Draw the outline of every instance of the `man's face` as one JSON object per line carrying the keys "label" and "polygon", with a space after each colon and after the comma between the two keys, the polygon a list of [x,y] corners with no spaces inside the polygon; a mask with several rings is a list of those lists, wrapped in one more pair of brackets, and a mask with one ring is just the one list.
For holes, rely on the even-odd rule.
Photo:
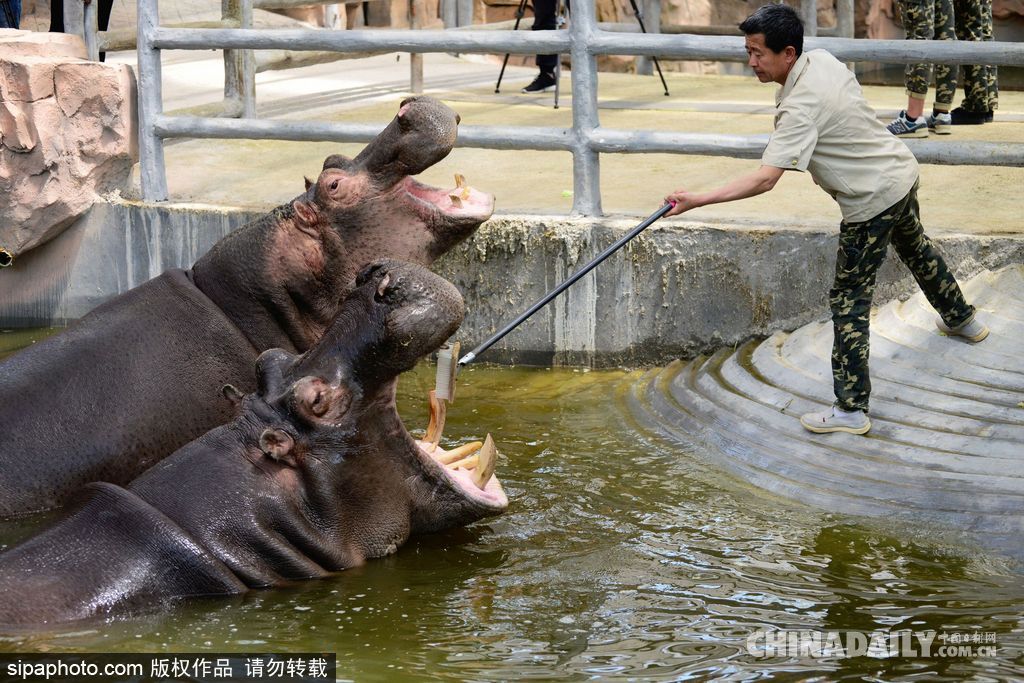
{"label": "man's face", "polygon": [[748,64],[754,71],[760,82],[764,83],[773,82],[784,85],[789,72],[796,59],[795,48],[789,45],[780,53],[776,53],[766,46],[764,33],[747,35],[745,40],[748,57]]}

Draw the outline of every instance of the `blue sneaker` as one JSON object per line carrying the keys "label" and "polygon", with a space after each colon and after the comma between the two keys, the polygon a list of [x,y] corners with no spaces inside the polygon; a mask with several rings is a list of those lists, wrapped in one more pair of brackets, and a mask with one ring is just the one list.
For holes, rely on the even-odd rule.
{"label": "blue sneaker", "polygon": [[896,119],[886,126],[887,130],[895,136],[903,138],[923,138],[928,137],[928,123],[924,115],[913,120],[908,118],[905,110],[900,112]]}
{"label": "blue sneaker", "polygon": [[953,123],[951,114],[947,112],[939,112],[933,111],[933,113],[925,116],[930,131],[940,135],[952,134]]}

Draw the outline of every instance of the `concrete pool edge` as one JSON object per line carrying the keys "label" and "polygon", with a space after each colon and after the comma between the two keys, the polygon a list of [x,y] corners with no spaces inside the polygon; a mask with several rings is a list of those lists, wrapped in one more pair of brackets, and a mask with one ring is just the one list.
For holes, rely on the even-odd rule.
{"label": "concrete pool edge", "polygon": [[[481,361],[543,365],[634,366],[661,364],[828,317],[826,297],[832,279],[837,227],[819,224],[796,229],[764,222],[704,223],[673,218],[654,225],[481,357]],[[13,267],[0,271],[0,326],[19,327],[62,324],[80,317],[100,303],[171,268],[187,268],[225,234],[263,213],[259,211],[194,204],[146,204],[117,198],[98,203],[70,229],[51,242],[19,258]],[[563,216],[495,215],[474,236],[440,260],[434,269],[457,285],[466,299],[468,314],[459,335],[465,349],[489,336],[639,222],[639,217],[568,218]],[[973,234],[931,232],[960,278],[1024,260],[1024,234]],[[891,254],[878,276],[875,305],[912,294],[917,288],[907,270]]]}

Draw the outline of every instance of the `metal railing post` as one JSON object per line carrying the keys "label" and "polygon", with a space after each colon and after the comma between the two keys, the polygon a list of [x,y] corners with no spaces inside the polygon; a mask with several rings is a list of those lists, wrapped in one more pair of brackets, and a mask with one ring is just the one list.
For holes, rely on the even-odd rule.
{"label": "metal railing post", "polygon": [[[422,94],[423,90],[423,55],[420,53],[410,53],[410,92],[414,94]],[[411,30],[418,30],[420,27],[419,14],[417,6],[418,0],[408,0],[408,17]]]}
{"label": "metal railing post", "polygon": [[83,9],[83,22],[84,40],[88,59],[95,61],[99,61],[98,19],[97,0],[89,1],[85,2]]}
{"label": "metal railing post", "polygon": [[[656,34],[661,32],[661,4],[660,0],[640,0],[638,4],[647,32]],[[652,58],[641,56],[637,58],[636,70],[637,74],[644,75],[653,75],[654,71]]]}
{"label": "metal railing post", "polygon": [[837,34],[839,37],[854,38],[854,0],[837,0],[836,5],[836,10],[837,24],[836,22]]}
{"label": "metal railing post", "polygon": [[138,0],[137,42],[138,76],[139,149],[140,159],[140,174],[142,198],[146,201],[163,201],[167,199],[168,192],[164,160],[163,141],[155,132],[155,121],[162,113],[161,53],[153,44],[154,35],[159,23],[157,0]]}
{"label": "metal railing post", "polygon": [[[254,118],[256,114],[255,107],[255,61],[254,52],[248,48],[238,50],[224,50],[225,82],[224,86],[225,114],[233,117]],[[238,22],[239,27],[245,29],[252,27],[252,0],[222,0],[222,19]]]}
{"label": "metal railing post", "polygon": [[818,36],[817,9],[817,4],[816,0],[801,0],[800,7],[800,12],[801,18],[804,24],[805,36]]}
{"label": "metal railing post", "polygon": [[598,78],[596,58],[589,48],[590,38],[598,32],[593,0],[578,0],[571,4],[571,70],[573,134],[573,214],[585,216],[600,216],[602,212],[601,204],[599,154],[591,145],[592,134],[599,127],[598,106]]}

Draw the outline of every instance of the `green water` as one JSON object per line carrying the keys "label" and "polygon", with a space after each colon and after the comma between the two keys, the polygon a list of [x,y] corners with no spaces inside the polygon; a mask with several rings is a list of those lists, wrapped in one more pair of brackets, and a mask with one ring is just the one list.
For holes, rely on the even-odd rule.
{"label": "green water", "polygon": [[[700,455],[685,445],[663,441],[631,421],[623,398],[640,373],[470,367],[460,374],[457,400],[450,410],[446,437],[459,443],[493,433],[501,454],[498,471],[512,504],[505,516],[446,533],[413,539],[394,555],[324,581],[166,607],[145,618],[74,627],[66,632],[0,638],[0,651],[336,651],[340,678],[360,681],[431,680],[752,680],[770,675],[787,680],[1020,680],[1024,675],[1024,590],[1019,576],[997,559],[940,546],[909,531],[896,533],[762,496],[701,465]],[[994,633],[998,652],[991,658],[756,658],[746,651],[747,634],[765,627],[825,631],[897,629]],[[426,426],[425,392],[432,386],[432,369],[425,366],[405,377],[400,387],[400,412],[410,427]],[[0,527],[0,540],[11,541],[27,533],[25,522]]]}

